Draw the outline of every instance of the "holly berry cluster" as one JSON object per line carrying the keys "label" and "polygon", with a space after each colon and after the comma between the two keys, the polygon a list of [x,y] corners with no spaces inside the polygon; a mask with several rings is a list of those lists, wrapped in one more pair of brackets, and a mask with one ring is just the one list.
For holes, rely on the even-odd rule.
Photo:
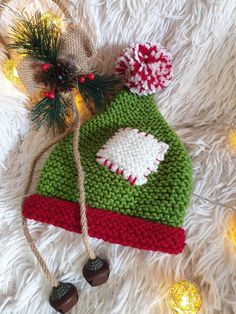
{"label": "holly berry cluster", "polygon": [[51,91],[48,91],[44,92],[44,97],[52,100],[55,99],[55,93],[52,89]]}
{"label": "holly berry cluster", "polygon": [[59,60],[56,64],[44,63],[40,64],[40,74],[38,77],[38,81],[44,83],[45,86],[53,87],[48,91],[44,92],[43,96],[51,100],[55,99],[55,90],[62,92],[68,92],[77,85],[85,84],[87,80],[94,81],[95,79],[95,73],[90,73],[82,75],[78,75],[76,68],[72,63],[67,62],[63,60]]}
{"label": "holly berry cluster", "polygon": [[86,79],[93,80],[95,79],[95,75],[92,73],[88,73],[90,74],[80,76],[79,78],[79,82],[80,84],[84,84],[86,80]]}
{"label": "holly berry cluster", "polygon": [[61,31],[56,27],[49,27],[47,23],[41,17],[40,11],[32,17],[23,14],[19,14],[20,19],[13,24],[11,37],[12,43],[10,47],[14,49],[19,53],[38,61],[40,65],[31,71],[35,71],[34,80],[40,86],[44,85],[43,97],[39,102],[33,105],[31,112],[31,117],[37,128],[42,125],[46,125],[50,128],[56,129],[63,132],[67,126],[74,108],[71,101],[71,97],[66,97],[75,90],[80,93],[85,103],[89,105],[94,104],[96,111],[101,111],[107,103],[118,91],[122,85],[120,78],[115,75],[105,75],[97,73],[81,73],[72,58],[64,59],[60,58],[61,40]]}
{"label": "holly berry cluster", "polygon": [[43,93],[43,99],[33,107],[31,113],[32,119],[36,124],[39,127],[47,122],[48,127],[55,129],[55,127],[61,131],[63,131],[67,125],[68,121],[68,116],[71,116],[72,107],[65,95],[72,92],[73,89],[77,89],[80,93],[85,102],[90,104],[92,102],[95,106],[96,111],[101,111],[104,107],[104,106],[110,99],[122,86],[120,78],[113,75],[104,75],[97,73],[92,73],[82,74],[78,73],[77,69],[73,63],[65,60],[56,59],[58,60],[56,62],[48,63],[41,63],[39,67],[39,71],[37,71],[36,78],[39,83],[43,83],[46,89]]}

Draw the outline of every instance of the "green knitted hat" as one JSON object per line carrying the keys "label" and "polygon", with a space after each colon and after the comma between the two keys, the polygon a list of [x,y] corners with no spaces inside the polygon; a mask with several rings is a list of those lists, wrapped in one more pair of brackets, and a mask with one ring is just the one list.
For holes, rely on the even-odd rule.
{"label": "green knitted hat", "polygon": [[[183,145],[178,137],[170,128],[157,109],[153,96],[139,96],[124,90],[118,94],[106,111],[96,116],[80,127],[79,149],[85,176],[85,186],[89,235],[113,243],[149,250],[159,251],[177,254],[183,250],[185,238],[182,227],[192,188],[192,173],[190,159]],[[77,171],[75,165],[73,151],[73,137],[71,133],[57,145],[51,153],[44,166],[37,188],[37,194],[32,195],[25,200],[23,211],[25,217],[57,226],[70,231],[81,233],[79,205],[79,195],[77,187]]]}

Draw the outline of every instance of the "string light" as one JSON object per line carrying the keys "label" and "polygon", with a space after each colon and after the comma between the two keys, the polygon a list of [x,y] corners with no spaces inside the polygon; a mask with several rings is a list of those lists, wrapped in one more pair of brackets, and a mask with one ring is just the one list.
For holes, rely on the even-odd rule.
{"label": "string light", "polygon": [[216,201],[214,201],[212,200],[197,194],[193,193],[192,192],[192,196],[193,196],[200,199],[208,202],[216,206],[221,206],[231,211],[236,211],[236,207],[230,206],[226,204]]}
{"label": "string light", "polygon": [[56,25],[57,28],[60,29],[62,28],[62,19],[59,17],[50,12],[45,12],[47,13],[42,14],[41,18],[42,20],[46,20],[49,27],[52,26]]}
{"label": "string light", "polygon": [[[82,121],[84,122],[88,120],[92,115],[92,113],[90,109],[84,101],[81,95],[78,91],[77,89],[73,89],[74,100],[75,104],[80,116],[81,120]],[[70,123],[71,123],[73,119],[73,115],[71,111],[67,117],[67,122]],[[69,95],[66,96],[69,97]]]}
{"label": "string light", "polygon": [[231,150],[235,155],[236,153],[236,129],[233,128],[229,130],[228,137],[229,146]]}
{"label": "string light", "polygon": [[175,283],[171,286],[168,292],[167,299],[167,303],[170,309],[173,313],[186,314],[197,314],[201,306],[201,298],[200,294],[196,285],[188,281],[184,280]]}
{"label": "string light", "polygon": [[3,64],[3,72],[6,78],[14,84],[21,88],[22,84],[22,83],[19,77],[17,70],[17,66],[19,62],[19,58],[15,58],[17,59],[7,59]]}
{"label": "string light", "polygon": [[232,214],[231,215],[229,219],[228,228],[228,236],[232,242],[234,246],[236,252],[236,214],[234,213]]}
{"label": "string light", "polygon": [[85,103],[80,93],[75,89],[73,89],[75,99],[75,103],[78,111],[82,120],[83,121],[87,121],[91,116],[92,115],[91,112],[88,107]]}
{"label": "string light", "polygon": [[[18,56],[11,59],[7,59],[3,64],[3,72],[6,78],[14,84],[19,88],[23,87],[23,85],[21,81],[17,71],[17,67],[21,58],[22,57]],[[49,26],[52,25],[56,25],[58,29],[61,29],[62,27],[62,19],[50,12],[47,12],[43,14],[41,18],[42,20],[46,20]]]}

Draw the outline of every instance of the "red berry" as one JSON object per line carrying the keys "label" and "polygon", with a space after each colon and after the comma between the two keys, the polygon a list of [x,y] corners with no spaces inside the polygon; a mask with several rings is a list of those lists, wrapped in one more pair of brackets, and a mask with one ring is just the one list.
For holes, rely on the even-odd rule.
{"label": "red berry", "polygon": [[42,72],[45,72],[49,70],[49,67],[50,69],[52,65],[48,63],[44,63],[40,65],[40,68]]}
{"label": "red berry", "polygon": [[95,75],[93,73],[89,73],[87,76],[90,80],[94,80],[95,79]]}
{"label": "red berry", "polygon": [[54,91],[50,91],[48,94],[48,98],[52,100],[55,99],[55,92]]}
{"label": "red berry", "polygon": [[55,99],[55,93],[53,90],[51,91],[44,92],[44,97],[48,98],[52,100]]}
{"label": "red berry", "polygon": [[81,76],[79,79],[79,83],[82,84],[86,81],[84,80],[86,80],[84,76]]}

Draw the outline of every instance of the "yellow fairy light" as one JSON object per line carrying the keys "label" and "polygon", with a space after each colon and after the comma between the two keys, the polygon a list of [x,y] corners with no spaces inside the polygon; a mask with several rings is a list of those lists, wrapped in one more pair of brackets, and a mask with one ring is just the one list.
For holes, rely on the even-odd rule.
{"label": "yellow fairy light", "polygon": [[84,101],[80,93],[75,89],[72,91],[74,92],[75,102],[77,109],[80,115],[82,121],[86,121],[90,118],[92,114],[87,105]]}
{"label": "yellow fairy light", "polygon": [[236,129],[232,129],[230,130],[229,131],[229,135],[228,137],[229,145],[231,149],[235,154],[236,152]]}
{"label": "yellow fairy light", "polygon": [[234,246],[236,252],[236,213],[235,213],[233,214],[232,214],[229,220],[228,229],[228,236],[232,242]]}
{"label": "yellow fairy light", "polygon": [[[84,101],[81,95],[78,91],[77,89],[73,89],[74,99],[77,110],[78,110],[81,121],[84,122],[88,120],[92,115],[92,114],[87,105]],[[73,116],[71,111],[70,113],[67,117],[67,121],[69,124],[72,120],[72,118]],[[67,97],[70,97],[69,93],[68,95],[67,93]],[[68,101],[70,101],[69,99]]]}
{"label": "yellow fairy light", "polygon": [[20,79],[17,71],[17,67],[19,60],[20,59],[7,59],[3,64],[3,72],[6,78],[13,83],[19,86],[22,86],[22,83]]}
{"label": "yellow fairy light", "polygon": [[63,28],[62,27],[62,19],[59,17],[50,12],[45,12],[47,13],[42,14],[41,18],[42,20],[46,20],[47,22],[47,24],[50,28],[50,26],[54,26],[54,25],[59,29]]}
{"label": "yellow fairy light", "polygon": [[184,280],[183,281],[179,281],[173,284],[170,288],[168,292],[167,299],[167,303],[170,309],[173,313],[186,314],[197,314],[201,306],[201,298],[200,294],[196,285],[188,281]]}

